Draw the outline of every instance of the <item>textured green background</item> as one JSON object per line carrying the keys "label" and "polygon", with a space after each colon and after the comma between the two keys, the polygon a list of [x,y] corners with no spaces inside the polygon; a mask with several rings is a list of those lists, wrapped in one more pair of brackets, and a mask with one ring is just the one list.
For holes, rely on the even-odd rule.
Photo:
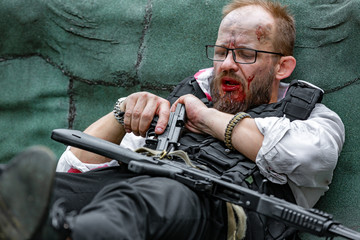
{"label": "textured green background", "polygon": [[[82,130],[88,125],[111,110],[117,98],[138,90],[146,90],[165,96],[177,82],[201,69],[212,65],[204,56],[204,45],[215,43],[222,8],[226,1],[219,0],[77,0],[1,0],[0,8],[0,162],[6,162],[16,153],[31,145],[40,144],[48,146],[59,156],[64,149],[63,145],[50,140],[51,130],[57,128],[70,128]],[[298,64],[292,78],[304,79],[321,87],[326,91],[324,102],[341,116],[346,127],[346,141],[330,190],[316,207],[333,214],[335,218],[352,228],[360,230],[360,213],[359,207],[360,187],[360,166],[358,162],[359,150],[359,77],[360,51],[358,46],[360,41],[360,0],[311,0],[307,1],[283,0],[281,2],[288,4],[297,21],[297,36],[295,52]],[[306,240],[315,238],[305,234]]]}

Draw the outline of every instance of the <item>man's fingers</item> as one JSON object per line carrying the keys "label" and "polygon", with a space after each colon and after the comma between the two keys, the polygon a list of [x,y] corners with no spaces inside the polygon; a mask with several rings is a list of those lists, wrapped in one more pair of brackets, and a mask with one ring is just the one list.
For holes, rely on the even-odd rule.
{"label": "man's fingers", "polygon": [[147,101],[146,105],[143,110],[141,114],[141,116],[138,127],[139,133],[142,137],[145,137],[146,135],[147,130],[148,130],[153,119],[156,113],[157,109],[157,99],[152,99],[148,101]]}
{"label": "man's fingers", "polygon": [[164,100],[165,101],[161,101],[158,107],[158,111],[157,114],[159,117],[155,130],[156,135],[157,134],[161,134],[165,131],[167,124],[169,120],[170,112],[170,104],[168,101]]}
{"label": "man's fingers", "polygon": [[184,98],[185,99],[187,95],[183,95],[185,96],[182,96],[175,101],[172,105],[170,111],[173,112],[176,110],[176,107],[178,103],[185,104],[184,102]]}
{"label": "man's fingers", "polygon": [[142,118],[145,111],[144,110],[146,107],[148,103],[148,102],[141,98],[139,98],[132,111],[131,122],[131,128],[133,133],[137,136],[141,135],[140,131],[142,122]]}
{"label": "man's fingers", "polygon": [[162,98],[150,93],[143,92],[133,94],[127,97],[125,104],[125,108],[124,125],[126,132],[132,132],[136,135],[145,137],[148,129],[155,115],[159,115],[159,119],[155,131],[157,134],[161,134],[165,129],[169,118],[170,112],[170,103],[166,100]]}
{"label": "man's fingers", "polygon": [[124,127],[126,132],[129,133],[132,131],[131,128],[132,111],[136,103],[136,101],[130,97],[127,97],[125,101],[124,102],[125,108],[123,110],[125,111],[124,118]]}

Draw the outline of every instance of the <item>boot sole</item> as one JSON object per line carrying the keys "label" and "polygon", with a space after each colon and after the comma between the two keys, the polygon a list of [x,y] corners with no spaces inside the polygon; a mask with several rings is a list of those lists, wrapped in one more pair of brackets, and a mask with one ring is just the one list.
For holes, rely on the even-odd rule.
{"label": "boot sole", "polygon": [[52,187],[55,174],[55,170],[57,162],[53,153],[46,147],[37,146],[32,147],[17,155],[11,160],[0,176],[0,239],[10,239],[23,240],[30,239],[35,233],[40,226],[41,222],[45,219],[51,194]]}

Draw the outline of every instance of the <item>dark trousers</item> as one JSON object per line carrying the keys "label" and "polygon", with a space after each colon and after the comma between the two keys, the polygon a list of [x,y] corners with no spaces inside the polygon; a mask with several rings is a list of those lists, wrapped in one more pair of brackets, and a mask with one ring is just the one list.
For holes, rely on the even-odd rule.
{"label": "dark trousers", "polygon": [[65,198],[68,211],[74,211],[78,213],[76,217],[72,235],[72,240],[83,239],[127,239],[131,240],[142,239],[182,239],[186,240],[195,239],[226,239],[227,229],[227,215],[224,203],[194,192],[182,184],[171,179],[159,177],[153,177],[135,174],[127,170],[126,165],[118,167],[112,167],[94,170],[89,172],[80,174],[58,173],[56,178],[53,201],[59,198]]}

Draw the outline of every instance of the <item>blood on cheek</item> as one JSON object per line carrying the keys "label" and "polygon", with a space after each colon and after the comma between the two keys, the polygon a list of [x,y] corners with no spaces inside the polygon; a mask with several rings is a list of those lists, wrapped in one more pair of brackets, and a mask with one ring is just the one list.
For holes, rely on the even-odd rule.
{"label": "blood on cheek", "polygon": [[253,76],[249,76],[247,79],[248,85],[248,90],[250,90],[250,86],[252,81],[254,80],[255,76],[254,74]]}

